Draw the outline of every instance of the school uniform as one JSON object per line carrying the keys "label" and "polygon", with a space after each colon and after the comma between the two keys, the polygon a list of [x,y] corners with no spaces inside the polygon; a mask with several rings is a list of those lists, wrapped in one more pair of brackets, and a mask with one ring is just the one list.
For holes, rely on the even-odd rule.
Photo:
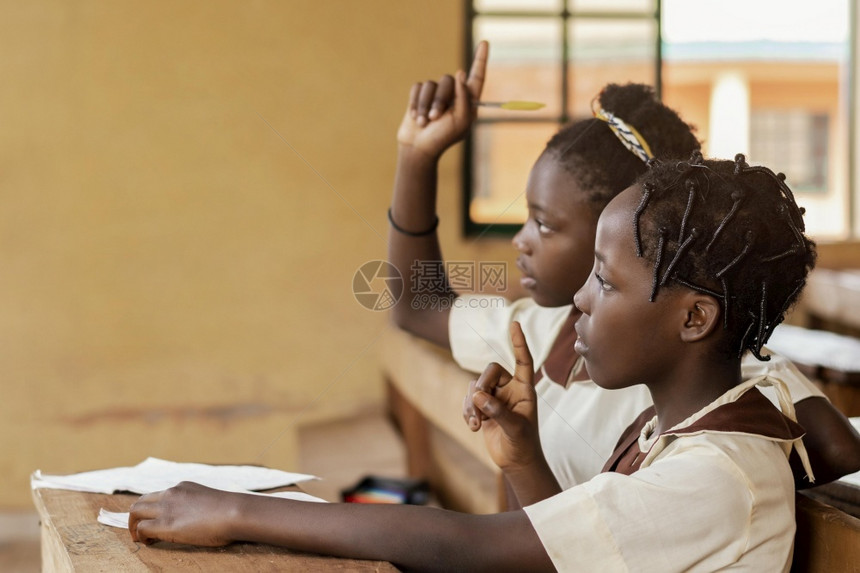
{"label": "school uniform", "polygon": [[795,530],[794,513],[794,481],[787,459],[792,447],[799,442],[804,430],[793,421],[793,407],[785,396],[786,417],[754,387],[758,383],[781,383],[765,376],[742,383],[684,421],[656,436],[653,406],[628,428],[604,467],[605,471],[588,481],[524,509],[555,567],[560,571],[715,571],[730,568],[734,571],[789,571]]}
{"label": "school uniform", "polygon": [[[574,380],[577,357],[573,349],[575,315],[572,305],[561,307],[540,307],[530,297],[511,302],[494,296],[494,304],[469,304],[469,298],[489,298],[481,295],[464,295],[463,303],[452,308],[449,320],[449,338],[453,357],[462,368],[479,373],[491,362],[497,362],[512,373],[515,362],[508,328],[513,321],[520,321],[535,365],[540,365],[537,370],[538,420],[541,441],[546,460],[563,489],[585,482],[598,474],[614,449],[617,439],[634,418],[652,403],[650,394],[644,384],[617,390],[605,390],[589,380]],[[823,394],[784,357],[773,355],[770,361],[762,362],[747,352],[742,362],[743,377],[747,379],[767,374],[784,381],[794,402]],[[776,404],[775,392],[764,388],[765,395]]]}

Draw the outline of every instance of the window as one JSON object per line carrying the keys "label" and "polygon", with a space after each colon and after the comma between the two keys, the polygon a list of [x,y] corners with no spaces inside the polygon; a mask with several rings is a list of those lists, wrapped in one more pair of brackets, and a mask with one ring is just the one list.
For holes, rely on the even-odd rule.
{"label": "window", "polygon": [[827,191],[828,138],[830,118],[826,112],[812,112],[805,110],[754,110],[751,113],[749,162],[777,166],[779,170],[785,173],[792,189],[796,193],[802,192],[823,193]]}
{"label": "window", "polygon": [[563,123],[591,114],[591,101],[603,85],[612,82],[622,83],[633,81],[659,85],[660,55],[658,5],[656,0],[477,0],[470,5],[467,46],[473,46],[479,38],[489,40],[491,45],[488,79],[482,98],[487,101],[528,100],[547,104],[542,110],[530,112],[517,112],[484,108],[465,147],[466,155],[464,174],[466,190],[465,227],[467,234],[489,233],[510,234],[526,219],[524,192],[529,170],[549,139]]}
{"label": "window", "polygon": [[746,154],[750,163],[761,163],[785,173],[800,205],[807,209],[807,229],[817,237],[844,238],[851,234],[849,213],[852,207],[849,176],[849,119],[853,106],[851,36],[852,9],[849,0],[725,0],[476,0],[468,2],[467,47],[484,38],[491,42],[490,65],[483,99],[493,102],[514,99],[541,101],[547,105],[537,113],[483,109],[464,150],[464,227],[466,234],[512,233],[526,217],[524,191],[529,170],[548,139],[564,123],[590,114],[590,102],[605,83],[634,81],[653,84],[666,102],[696,127],[707,157],[732,158],[738,151]]}

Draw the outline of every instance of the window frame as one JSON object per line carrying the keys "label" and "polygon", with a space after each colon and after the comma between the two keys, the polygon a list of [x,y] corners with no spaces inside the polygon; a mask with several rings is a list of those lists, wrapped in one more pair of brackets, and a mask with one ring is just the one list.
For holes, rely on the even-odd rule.
{"label": "window frame", "polygon": [[556,18],[561,21],[560,96],[561,114],[555,117],[525,118],[519,117],[508,119],[494,118],[478,118],[464,140],[462,151],[461,189],[462,209],[461,227],[463,236],[477,239],[486,235],[510,238],[521,228],[521,224],[476,222],[471,218],[471,205],[474,189],[473,155],[475,150],[474,133],[477,125],[528,123],[535,124],[554,124],[559,128],[570,121],[569,110],[569,24],[573,19],[596,20],[644,20],[653,19],[655,23],[655,50],[654,87],[657,97],[661,98],[663,52],[662,43],[662,0],[654,0],[653,11],[616,11],[570,10],[569,4],[573,0],[562,0],[562,10],[476,11],[473,0],[464,0],[465,39],[463,57],[464,69],[469,69],[473,57],[474,35],[474,21],[479,17],[516,18]]}
{"label": "window frame", "polygon": [[[537,119],[521,118],[504,119],[496,118],[478,118],[475,125],[498,123],[553,123],[560,127],[568,121],[568,105],[569,21],[574,18],[610,19],[615,18],[642,18],[650,14],[656,21],[655,74],[654,87],[658,97],[662,95],[663,69],[663,0],[655,0],[653,12],[623,11],[600,12],[596,11],[571,11],[569,7],[570,0],[563,0],[562,10],[490,11],[480,11],[475,9],[473,0],[463,0],[464,41],[462,58],[465,70],[470,66],[473,55],[475,19],[480,16],[530,18],[542,18],[553,17],[562,20],[561,83],[561,115],[554,118],[545,116]],[[860,24],[860,8],[851,0],[848,4],[849,29],[846,44],[847,58],[843,94],[846,110],[847,132],[845,173],[847,189],[845,204],[846,234],[845,241],[857,241],[860,237],[860,198],[856,195],[860,189],[860,169],[855,164],[855,159],[860,161],[860,148],[857,143],[860,97],[860,72],[854,68],[860,61],[860,40],[857,35]],[[474,182],[473,156],[475,152],[474,125],[462,144],[461,169],[461,228],[462,236],[475,239],[485,236],[510,238],[520,229],[521,224],[476,222],[471,217],[470,208],[475,187]]]}

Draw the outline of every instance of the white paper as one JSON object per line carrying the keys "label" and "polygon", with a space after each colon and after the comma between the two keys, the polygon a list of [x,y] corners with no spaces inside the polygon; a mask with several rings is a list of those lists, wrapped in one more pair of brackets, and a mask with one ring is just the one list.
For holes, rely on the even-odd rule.
{"label": "white paper", "polygon": [[[128,512],[113,512],[100,508],[97,520],[98,522],[108,526],[127,529],[130,515]],[[263,496],[276,497],[301,501],[327,503],[323,499],[301,492],[287,491],[289,492],[262,493],[261,492],[243,492],[244,493]]]}
{"label": "white paper", "polygon": [[105,508],[100,508],[97,520],[100,523],[113,527],[127,529],[129,520],[130,512],[111,512],[104,509]]}
{"label": "white paper", "polygon": [[793,361],[812,366],[819,365],[841,371],[851,372],[860,369],[860,341],[851,337],[820,330],[812,330],[791,325],[781,324],[774,330],[765,347]]}
{"label": "white paper", "polygon": [[[860,472],[856,472],[842,477],[838,480],[855,486],[860,487]],[[860,432],[860,417],[854,417],[849,419],[852,424],[857,431]]]}
{"label": "white paper", "polygon": [[149,458],[135,466],[106,469],[67,475],[44,475],[38,469],[31,477],[31,488],[50,488],[108,494],[123,491],[144,494],[167,489],[183,481],[192,481],[217,489],[232,491],[263,490],[286,486],[318,478],[312,475],[288,472],[257,466],[237,466],[171,462],[155,458]]}

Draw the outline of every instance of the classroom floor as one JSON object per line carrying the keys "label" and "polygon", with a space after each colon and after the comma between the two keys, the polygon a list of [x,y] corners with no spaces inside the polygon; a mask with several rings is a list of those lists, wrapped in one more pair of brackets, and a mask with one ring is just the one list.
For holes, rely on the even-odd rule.
{"label": "classroom floor", "polygon": [[403,443],[386,415],[381,411],[356,418],[306,427],[299,432],[300,457],[299,461],[300,471],[323,477],[320,481],[304,482],[300,487],[308,493],[330,501],[340,501],[340,491],[354,485],[362,478],[368,475],[396,478],[406,477],[406,456]]}
{"label": "classroom floor", "polygon": [[[341,490],[353,485],[366,475],[373,475],[397,478],[405,476],[405,453],[401,440],[382,410],[347,420],[306,427],[299,432],[300,455],[298,471],[320,476],[325,479],[302,484],[302,488],[309,493],[330,501],[339,501]],[[36,512],[0,512],[0,573],[35,573],[41,570],[38,519]]]}

